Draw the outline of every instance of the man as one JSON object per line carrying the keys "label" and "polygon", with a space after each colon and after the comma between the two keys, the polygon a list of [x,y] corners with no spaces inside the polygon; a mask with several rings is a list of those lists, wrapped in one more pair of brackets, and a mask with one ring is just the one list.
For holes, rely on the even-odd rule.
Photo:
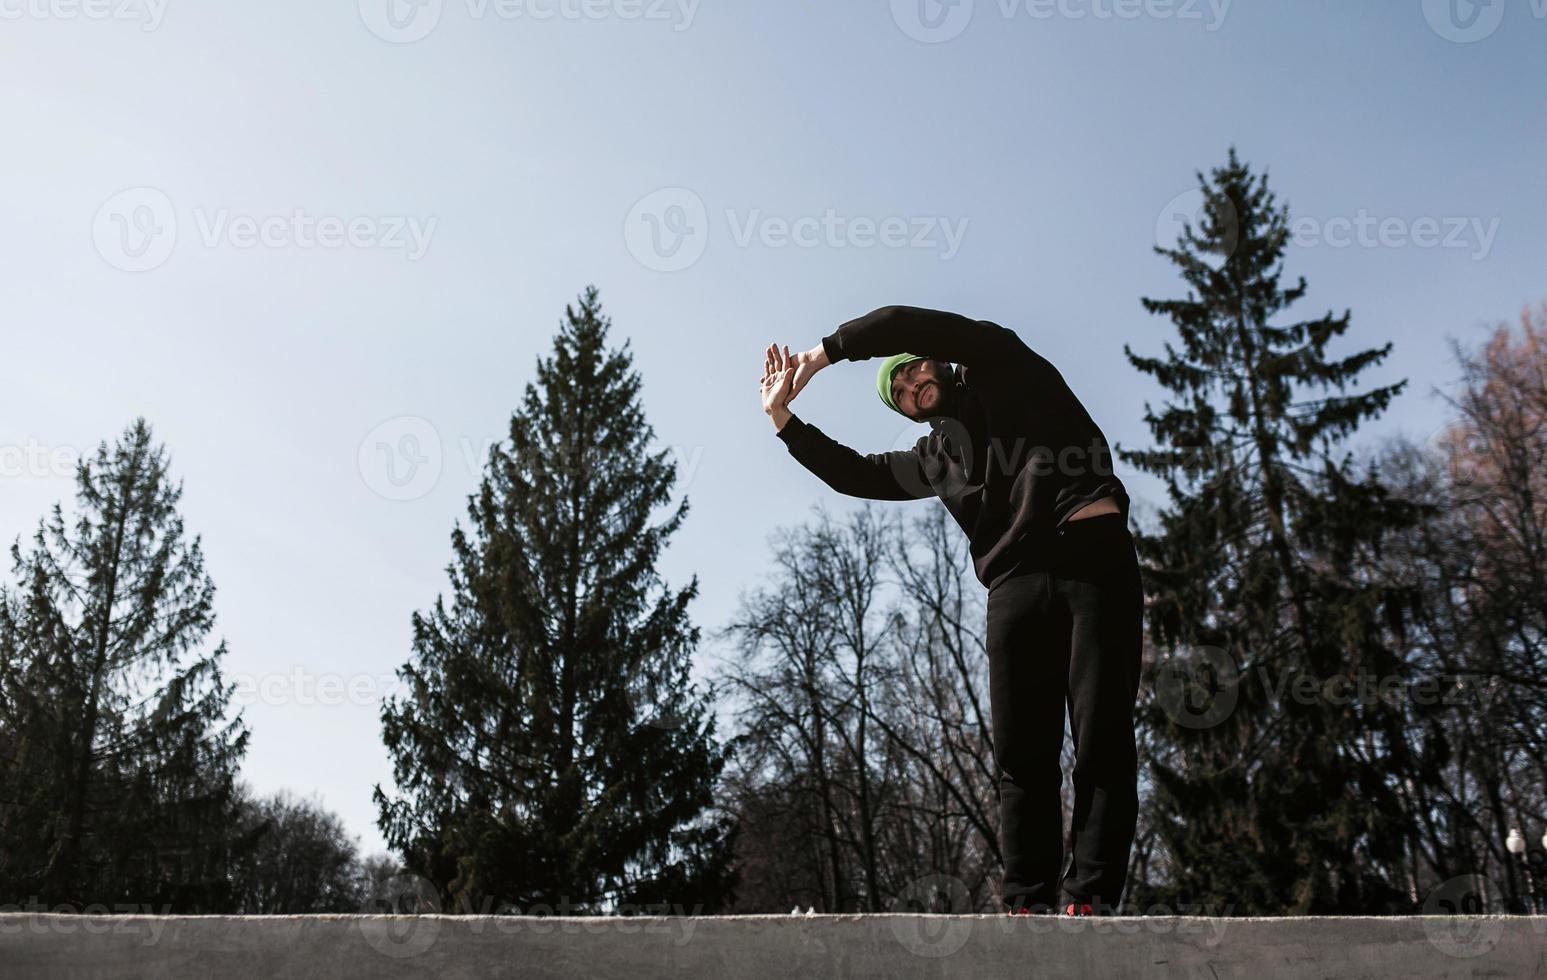
{"label": "man", "polygon": [[[1137,818],[1137,763],[1133,719],[1140,669],[1143,597],[1138,560],[1127,524],[1129,494],[1112,471],[1110,446],[1056,369],[1004,326],[947,312],[889,305],[841,325],[809,352],[768,347],[762,384],[764,407],[792,456],[835,491],[884,501],[939,497],[969,537],[975,575],[988,590],[986,626],[993,750],[999,780],[1004,903],[1013,914],[1061,909],[1066,914],[1108,914],[1119,905]],[[884,405],[931,430],[908,450],[860,455],[791,413],[787,405],[817,372],[834,362],[882,357],[876,388]],[[1067,703],[1075,747],[1072,855],[1062,874],[1061,752]]]}

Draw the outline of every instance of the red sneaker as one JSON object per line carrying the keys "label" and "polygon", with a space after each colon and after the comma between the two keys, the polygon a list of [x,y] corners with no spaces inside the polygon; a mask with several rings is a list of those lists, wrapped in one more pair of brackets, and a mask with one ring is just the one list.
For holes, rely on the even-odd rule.
{"label": "red sneaker", "polygon": [[1091,903],[1069,903],[1065,908],[1062,914],[1066,916],[1093,916],[1096,914]]}
{"label": "red sneaker", "polygon": [[1054,910],[1050,907],[1045,905],[1027,906],[1022,905],[1010,908],[1007,914],[1012,915],[1038,915],[1053,914]]}

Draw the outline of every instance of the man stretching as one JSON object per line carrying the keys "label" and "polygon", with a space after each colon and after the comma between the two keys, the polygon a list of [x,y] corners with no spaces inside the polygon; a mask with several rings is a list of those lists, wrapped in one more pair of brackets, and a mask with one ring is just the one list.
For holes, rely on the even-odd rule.
{"label": "man stretching", "polygon": [[[851,496],[889,501],[939,497],[969,538],[975,575],[988,590],[986,625],[993,752],[999,780],[1003,899],[1012,914],[1063,908],[1064,914],[1109,914],[1119,905],[1137,818],[1137,763],[1133,718],[1140,668],[1143,596],[1136,551],[1127,524],[1130,497],[1111,467],[1111,448],[1054,366],[1028,347],[1014,331],[991,322],[917,307],[887,306],[843,324],[808,351],[795,353],[769,345],[761,385],[765,409],[792,456],[834,490]],[[817,372],[834,362],[882,357],[876,385],[881,402],[931,430],[910,449],[862,456],[791,413],[787,405]],[[1067,703],[1075,749],[1072,854],[1062,874],[1061,752]]]}

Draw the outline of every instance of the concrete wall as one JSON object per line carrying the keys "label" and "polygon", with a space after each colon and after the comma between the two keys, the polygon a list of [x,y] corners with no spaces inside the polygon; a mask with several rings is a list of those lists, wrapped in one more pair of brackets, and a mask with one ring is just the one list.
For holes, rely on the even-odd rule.
{"label": "concrete wall", "polygon": [[1547,976],[1547,917],[1435,916],[1396,918],[1106,918],[898,915],[579,918],[575,917],[389,916],[209,917],[0,913],[0,977],[72,980],[127,977],[229,980],[272,978],[520,977],[525,978],[702,978],[708,980],[840,978],[1110,978],[1166,976],[1276,980],[1284,978]]}

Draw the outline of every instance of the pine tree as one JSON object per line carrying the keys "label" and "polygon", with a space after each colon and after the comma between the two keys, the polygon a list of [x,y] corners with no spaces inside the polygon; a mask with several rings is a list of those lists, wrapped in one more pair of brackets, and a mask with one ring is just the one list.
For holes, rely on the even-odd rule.
{"label": "pine tree", "polygon": [[185,543],[182,519],[175,510],[183,489],[169,481],[167,457],[142,417],[131,424],[111,452],[104,442],[77,466],[77,515],[69,528],[57,503],[49,520],[39,522],[30,555],[12,544],[16,585],[0,590],[0,896],[16,901],[149,906],[181,913],[228,911],[232,905],[230,873],[246,845],[233,827],[236,773],[249,736],[240,718],[225,719],[231,693],[220,672],[227,645],[202,652],[213,625],[213,584],[204,571],[199,537]]}
{"label": "pine tree", "polygon": [[[1408,769],[1400,713],[1388,701],[1360,696],[1359,678],[1404,680],[1403,664],[1386,639],[1409,597],[1360,572],[1387,532],[1411,524],[1415,511],[1386,492],[1371,467],[1361,475],[1334,451],[1361,423],[1380,414],[1407,382],[1346,394],[1361,372],[1388,356],[1391,344],[1332,359],[1326,345],[1349,329],[1350,313],[1279,325],[1274,319],[1306,293],[1306,281],[1281,287],[1289,208],[1276,206],[1265,175],[1255,179],[1231,147],[1227,166],[1197,177],[1205,200],[1197,229],[1187,223],[1176,248],[1155,248],[1177,266],[1189,292],[1185,299],[1142,299],[1146,311],[1169,317],[1183,343],[1180,352],[1167,342],[1164,357],[1126,356],[1174,396],[1158,415],[1146,406],[1146,421],[1160,446],[1150,451],[1121,451],[1123,459],[1165,479],[1169,498],[1155,533],[1136,536],[1150,584],[1149,631],[1158,649],[1172,654],[1156,666],[1156,697],[1143,711],[1162,748],[1149,761],[1154,783],[1146,804],[1169,859],[1169,883],[1146,896],[1168,904],[1203,903],[1239,914],[1375,912],[1406,906],[1398,889],[1406,833],[1410,830],[1392,783]],[[1197,691],[1212,687],[1220,709],[1211,715],[1177,696]],[[1302,675],[1317,680],[1315,694],[1294,685]]]}
{"label": "pine tree", "polygon": [[446,911],[530,910],[535,904],[582,913],[625,905],[673,905],[709,913],[728,900],[731,822],[707,812],[728,753],[714,744],[714,720],[687,677],[699,634],[685,611],[698,582],[674,593],[661,584],[653,564],[687,512],[687,499],[661,524],[651,525],[652,510],[668,501],[676,472],[666,453],[647,450],[654,433],[643,417],[630,352],[605,350],[608,327],[593,285],[567,311],[551,357],[541,360],[509,427],[509,440],[492,447],[477,494],[469,496],[470,531],[454,528],[450,599],[412,617],[414,657],[398,671],[408,690],[384,703],[381,718],[400,796],[375,788],[381,829],[408,869],[434,883]]}

